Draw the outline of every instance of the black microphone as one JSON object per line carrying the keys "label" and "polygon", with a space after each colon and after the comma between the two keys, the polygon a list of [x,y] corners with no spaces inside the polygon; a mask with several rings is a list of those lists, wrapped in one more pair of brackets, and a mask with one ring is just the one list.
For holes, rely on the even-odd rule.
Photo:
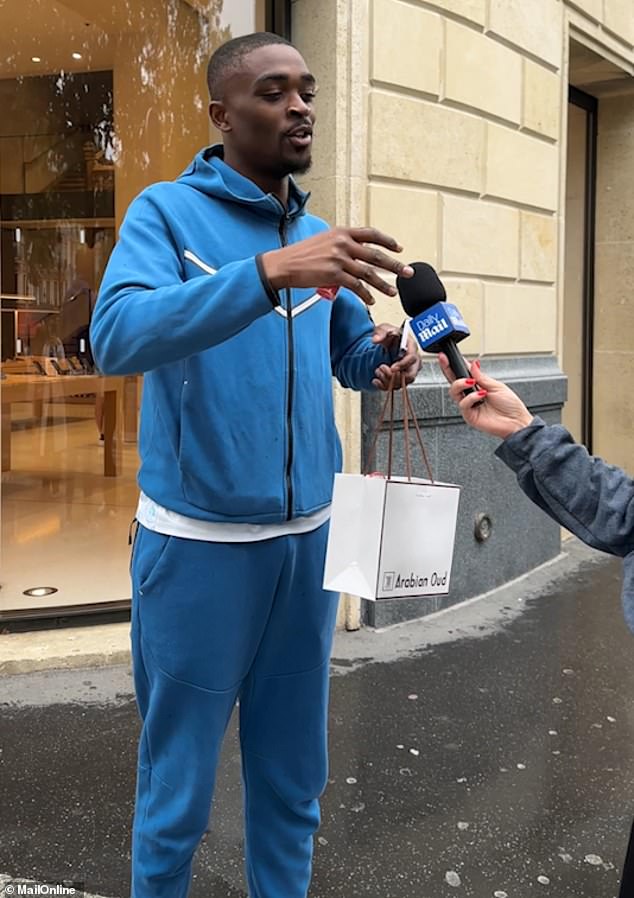
{"label": "black microphone", "polygon": [[[425,262],[414,262],[409,264],[414,270],[414,276],[407,278],[398,275],[396,283],[403,309],[411,320],[410,327],[419,345],[425,352],[436,353],[445,353],[456,378],[470,378],[471,374],[465,360],[457,347],[457,343],[471,334],[456,305],[446,302],[447,297],[445,288],[433,267]],[[464,391],[464,395],[475,392],[475,388],[469,387]]]}

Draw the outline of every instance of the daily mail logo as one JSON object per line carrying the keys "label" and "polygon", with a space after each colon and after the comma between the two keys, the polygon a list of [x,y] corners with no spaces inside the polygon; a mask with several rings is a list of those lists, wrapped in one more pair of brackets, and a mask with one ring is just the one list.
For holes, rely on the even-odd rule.
{"label": "daily mail logo", "polygon": [[415,325],[418,332],[419,339],[426,342],[450,329],[447,320],[441,315],[437,314],[428,315],[420,321],[416,321]]}
{"label": "daily mail logo", "polygon": [[420,346],[424,349],[432,347],[445,337],[451,334],[468,336],[470,332],[457,307],[450,303],[441,302],[433,306],[424,313],[412,319],[411,324]]}

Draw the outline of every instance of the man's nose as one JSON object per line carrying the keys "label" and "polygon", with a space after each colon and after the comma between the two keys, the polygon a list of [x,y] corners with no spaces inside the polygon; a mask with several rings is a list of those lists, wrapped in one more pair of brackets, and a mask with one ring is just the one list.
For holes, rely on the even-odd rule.
{"label": "man's nose", "polygon": [[290,98],[288,110],[289,114],[295,117],[301,117],[308,118],[310,113],[310,105],[303,100],[301,96],[298,94]]}

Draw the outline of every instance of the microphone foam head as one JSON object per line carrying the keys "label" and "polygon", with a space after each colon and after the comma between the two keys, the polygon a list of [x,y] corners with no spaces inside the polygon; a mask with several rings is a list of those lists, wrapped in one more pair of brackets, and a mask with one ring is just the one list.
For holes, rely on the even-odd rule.
{"label": "microphone foam head", "polygon": [[446,291],[436,272],[432,266],[424,262],[409,263],[416,273],[410,279],[398,275],[396,283],[403,309],[409,317],[413,318],[438,302],[444,302],[446,298]]}

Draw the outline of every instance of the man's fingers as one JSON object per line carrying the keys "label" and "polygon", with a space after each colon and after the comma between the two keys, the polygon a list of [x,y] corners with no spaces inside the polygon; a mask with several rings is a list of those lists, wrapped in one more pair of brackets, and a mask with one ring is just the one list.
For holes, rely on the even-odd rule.
{"label": "man's fingers", "polygon": [[417,354],[409,351],[404,356],[393,363],[391,367],[394,372],[409,370],[413,365],[418,365],[419,359]]}
{"label": "man's fingers", "polygon": [[402,382],[409,384],[415,380],[420,367],[420,363],[418,357],[406,356],[404,359],[392,365],[391,370],[394,375],[396,388]]}
{"label": "man's fingers", "polygon": [[398,390],[404,383],[409,384],[414,381],[419,370],[419,360],[416,355],[406,367],[402,367],[402,362],[391,366],[382,365],[375,372],[375,379],[372,381],[373,385],[383,390],[388,390],[392,382],[394,389]]}
{"label": "man's fingers", "polygon": [[[420,356],[417,343],[412,337],[408,337],[406,345],[402,350],[403,354],[397,361],[399,366],[402,367],[408,366],[414,362],[419,363],[420,359]],[[399,346],[402,339],[402,332],[398,331],[399,341]]]}
{"label": "man's fingers", "polygon": [[382,390],[388,390],[392,381],[394,381],[395,387],[400,379],[400,374],[394,374],[389,365],[381,365],[374,372],[375,376],[372,382],[374,386]]}
{"label": "man's fingers", "polygon": [[401,370],[403,376],[407,381],[408,383],[414,380],[418,372],[420,366],[420,362],[417,356],[406,356],[403,360]]}
{"label": "man's fingers", "polygon": [[378,377],[378,376],[373,379],[372,384],[377,388],[383,390],[388,390],[389,386],[390,380],[383,377]]}
{"label": "man's fingers", "polygon": [[340,285],[350,290],[360,297],[360,298],[366,305],[370,306],[375,304],[375,301],[370,292],[360,278],[352,276],[351,274],[344,272],[341,277],[340,281]]}
{"label": "man's fingers", "polygon": [[371,340],[375,343],[380,343],[387,347],[394,344],[397,340],[400,344],[401,334],[399,329],[392,325],[384,324],[380,324],[375,327],[375,330]]}
{"label": "man's fingers", "polygon": [[374,228],[367,227],[361,228],[351,228],[349,231],[350,236],[356,241],[360,243],[370,243],[382,246],[394,252],[402,252],[402,246],[392,237]]}
{"label": "man's fingers", "polygon": [[410,277],[414,274],[414,270],[408,265],[387,255],[378,248],[369,246],[362,244],[358,244],[358,247],[354,254],[356,258],[374,267],[400,275]]}
{"label": "man's fingers", "polygon": [[397,292],[396,288],[389,284],[381,278],[372,266],[368,264],[354,260],[350,260],[345,266],[348,273],[361,280],[369,284],[383,293],[392,297],[396,296]]}

